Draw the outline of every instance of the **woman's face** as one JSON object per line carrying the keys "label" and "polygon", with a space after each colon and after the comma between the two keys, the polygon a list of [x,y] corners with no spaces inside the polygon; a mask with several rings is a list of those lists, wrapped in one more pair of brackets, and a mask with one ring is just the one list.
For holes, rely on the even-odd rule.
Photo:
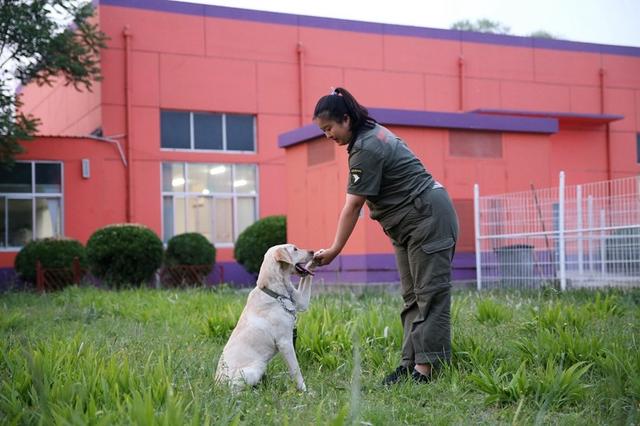
{"label": "woman's face", "polygon": [[345,145],[350,142],[352,135],[350,128],[350,120],[349,116],[345,114],[345,117],[342,122],[338,122],[333,119],[325,118],[321,116],[316,118],[315,122],[323,132],[327,138],[335,141],[339,145]]}

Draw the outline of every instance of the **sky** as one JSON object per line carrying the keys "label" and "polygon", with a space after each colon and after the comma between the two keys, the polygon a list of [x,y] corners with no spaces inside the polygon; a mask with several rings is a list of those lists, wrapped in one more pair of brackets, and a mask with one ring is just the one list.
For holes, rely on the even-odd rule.
{"label": "sky", "polygon": [[593,43],[640,47],[640,0],[421,0],[321,0],[317,1],[303,0],[190,0],[191,3],[202,3],[241,8],[371,22],[386,23],[435,28],[449,28],[454,22],[465,19],[473,21],[484,18],[499,22],[509,27],[513,35],[527,35],[538,30],[545,30],[560,39]]}

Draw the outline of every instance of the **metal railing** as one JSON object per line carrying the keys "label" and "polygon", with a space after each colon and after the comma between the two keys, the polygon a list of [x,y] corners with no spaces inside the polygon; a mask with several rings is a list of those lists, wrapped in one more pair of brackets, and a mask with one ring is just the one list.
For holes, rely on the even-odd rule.
{"label": "metal railing", "polygon": [[532,185],[530,191],[480,197],[479,185],[474,186],[475,244],[478,288],[538,288],[548,285],[564,290],[568,288],[596,286],[640,286],[640,176],[569,186],[565,186],[565,174],[560,172],[558,187],[537,189]]}

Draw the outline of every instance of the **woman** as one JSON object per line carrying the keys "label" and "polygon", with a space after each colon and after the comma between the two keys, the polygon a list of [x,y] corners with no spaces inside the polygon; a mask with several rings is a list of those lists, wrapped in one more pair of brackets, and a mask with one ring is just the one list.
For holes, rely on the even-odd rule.
{"label": "woman", "polygon": [[430,174],[402,140],[376,122],[345,88],[337,88],[329,95],[322,97],[317,103],[314,113],[314,121],[329,139],[342,146],[346,146],[349,156],[349,179],[345,204],[340,215],[334,242],[330,248],[319,250],[314,257],[319,265],[327,265],[342,251],[355,226],[360,210],[366,201],[372,219],[379,221],[394,246],[404,302],[401,318],[403,326],[402,360],[399,367],[383,380],[383,384],[392,384],[409,378],[419,382],[428,382],[441,364],[449,361],[451,355],[450,328],[450,290],[451,265],[458,233],[457,216],[447,192]]}

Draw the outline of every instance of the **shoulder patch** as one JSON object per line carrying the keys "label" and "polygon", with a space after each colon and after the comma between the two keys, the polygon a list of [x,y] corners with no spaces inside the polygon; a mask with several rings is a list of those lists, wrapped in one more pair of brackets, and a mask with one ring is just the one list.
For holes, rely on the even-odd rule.
{"label": "shoulder patch", "polygon": [[350,171],[350,181],[352,185],[353,185],[357,184],[360,180],[362,176],[362,169],[358,168],[351,168]]}

